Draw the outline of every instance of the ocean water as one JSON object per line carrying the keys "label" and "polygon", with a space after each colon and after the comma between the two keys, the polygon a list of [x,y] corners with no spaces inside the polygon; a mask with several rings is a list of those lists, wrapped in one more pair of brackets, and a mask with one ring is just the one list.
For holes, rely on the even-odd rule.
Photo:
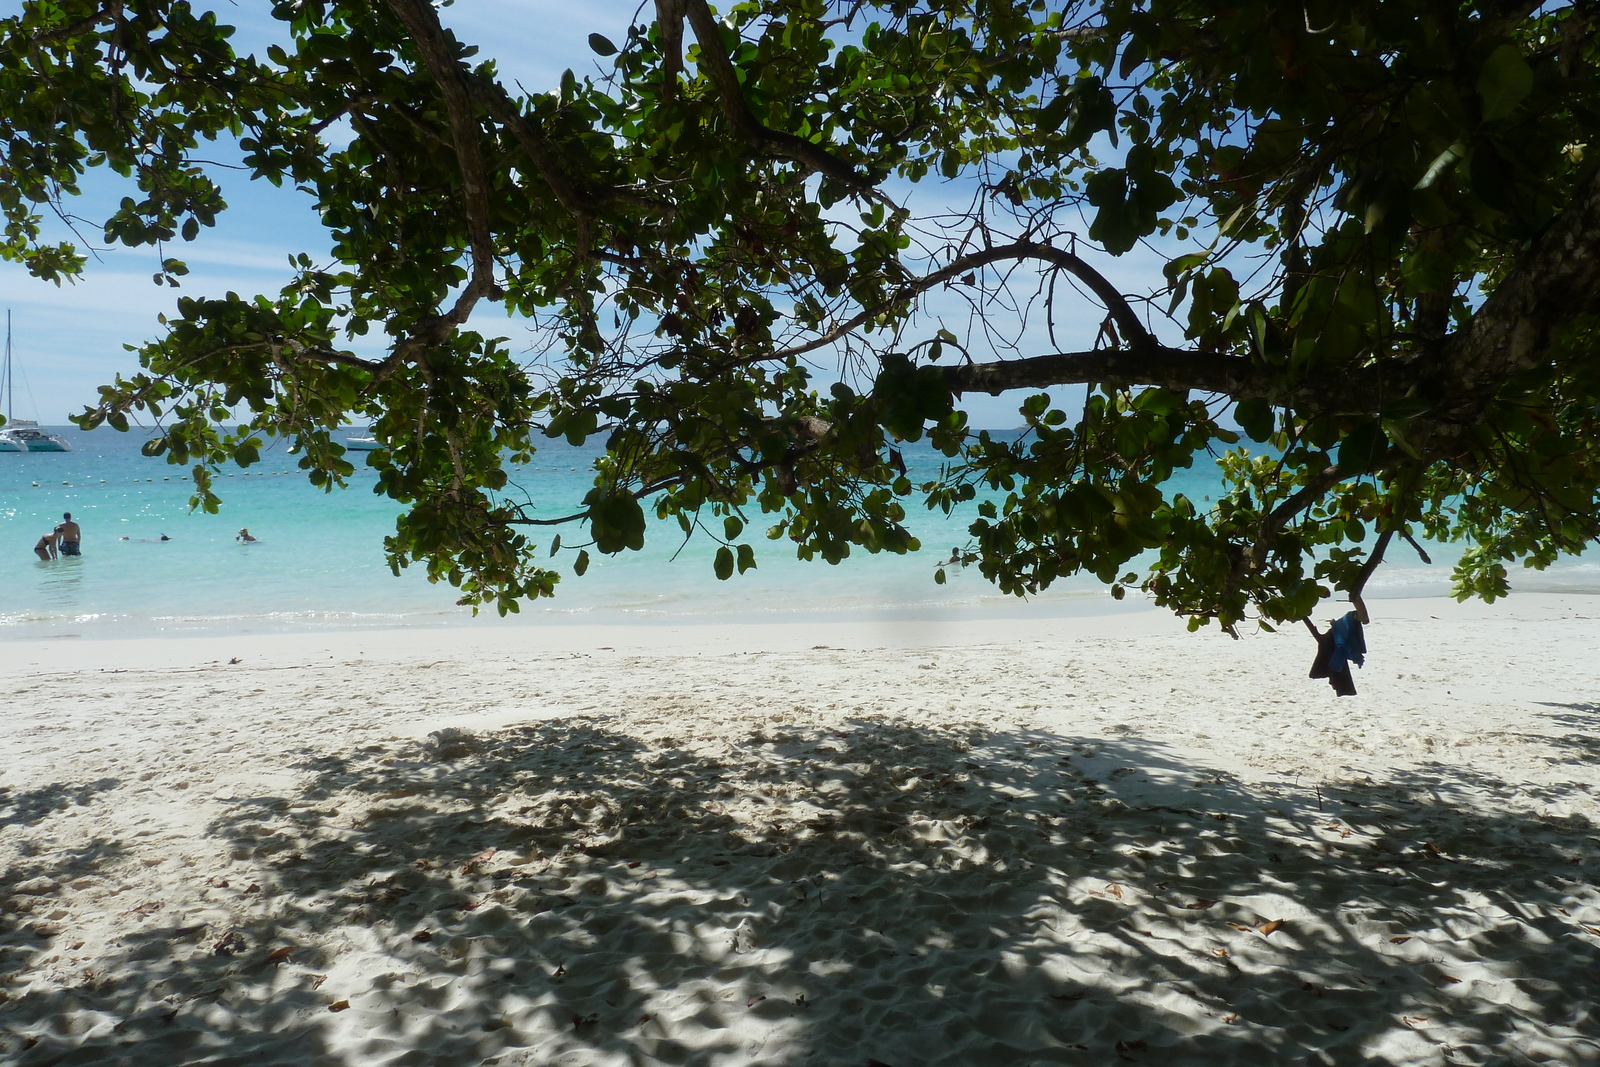
{"label": "ocean water", "polygon": [[[348,488],[328,494],[309,485],[285,450],[268,451],[260,465],[220,477],[221,513],[190,512],[187,470],[139,454],[145,434],[55,427],[74,445],[71,453],[0,453],[0,638],[267,631],[308,628],[454,624],[473,621],[449,585],[429,583],[418,569],[393,576],[383,558],[382,541],[397,513],[393,502],[372,492],[375,477],[360,465]],[[571,552],[556,561],[567,571],[555,598],[525,605],[517,622],[742,620],[794,618],[921,618],[1092,613],[1113,608],[1105,589],[1091,579],[1071,579],[1026,602],[1000,594],[978,574],[952,570],[943,587],[933,582],[935,566],[966,538],[967,513],[948,518],[918,508],[908,522],[925,547],[907,556],[856,554],[837,566],[795,560],[790,543],[765,541],[759,515],[751,522],[758,569],[720,582],[711,572],[716,543],[700,538],[684,544],[675,524],[656,524],[643,552],[596,559],[582,579],[570,574]],[[545,514],[565,514],[588,490],[596,448],[550,443],[516,479]],[[1449,550],[1440,550],[1431,568],[1400,556],[1375,574],[1368,596],[1435,595],[1447,591]],[[1518,582],[1523,587],[1600,593],[1600,566],[1578,559]],[[30,547],[69,510],[85,531],[82,557],[42,562]],[[1214,470],[1198,468],[1178,473],[1174,487],[1200,501],[1217,490]],[[924,445],[905,450],[914,473],[936,469],[940,457]],[[505,625],[490,608],[474,624]],[[260,540],[245,545],[234,538],[245,526]]]}

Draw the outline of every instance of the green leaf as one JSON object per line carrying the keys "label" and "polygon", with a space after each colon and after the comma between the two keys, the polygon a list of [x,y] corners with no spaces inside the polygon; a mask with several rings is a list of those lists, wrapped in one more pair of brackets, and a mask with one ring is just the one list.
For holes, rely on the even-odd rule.
{"label": "green leaf", "polygon": [[1185,274],[1206,263],[1210,257],[1210,252],[1193,252],[1176,257],[1165,264],[1163,268],[1163,272],[1169,284],[1175,282],[1179,276]]}
{"label": "green leaf", "polygon": [[574,573],[578,576],[583,576],[589,567],[590,559],[589,552],[585,549],[580,551],[574,563]]}
{"label": "green leaf", "polygon": [[1458,162],[1466,157],[1467,149],[1463,142],[1457,141],[1439,153],[1430,164],[1423,176],[1416,184],[1414,188],[1420,190],[1429,188]]}
{"label": "green leaf", "polygon": [[737,557],[737,569],[740,574],[756,568],[756,563],[751,545],[742,544],[737,547],[736,553]]}
{"label": "green leaf", "polygon": [[1387,451],[1387,440],[1378,419],[1364,419],[1356,424],[1343,438],[1339,445],[1338,460],[1340,470],[1349,476],[1364,473],[1380,467]]}
{"label": "green leaf", "polygon": [[716,553],[714,563],[714,572],[718,580],[728,580],[734,572],[735,562],[734,553],[726,546],[721,546]]}
{"label": "green leaf", "polygon": [[1241,428],[1250,439],[1259,443],[1267,441],[1272,434],[1275,422],[1273,408],[1264,398],[1252,397],[1240,401],[1235,410],[1235,418]]}
{"label": "green leaf", "polygon": [[1480,71],[1477,81],[1477,89],[1482,101],[1484,122],[1506,119],[1530,93],[1534,83],[1534,75],[1517,46],[1508,43],[1500,46],[1489,57]]}
{"label": "green leaf", "polygon": [[592,532],[597,550],[606,555],[617,554],[625,549],[640,550],[643,546],[646,523],[642,507],[630,493],[618,492],[603,498],[591,508],[590,515]]}
{"label": "green leaf", "polygon": [[599,33],[591,33],[588,37],[588,44],[592,51],[601,56],[608,56],[616,54],[619,50],[615,44],[607,37]]}
{"label": "green leaf", "polygon": [[1455,261],[1448,253],[1430,246],[1421,248],[1408,255],[1402,264],[1402,274],[1413,291],[1420,293],[1432,292],[1449,287],[1454,278]]}
{"label": "green leaf", "polygon": [[1415,447],[1409,442],[1403,422],[1393,419],[1382,419],[1381,424],[1387,437],[1393,444],[1413,459],[1421,460],[1421,456]]}

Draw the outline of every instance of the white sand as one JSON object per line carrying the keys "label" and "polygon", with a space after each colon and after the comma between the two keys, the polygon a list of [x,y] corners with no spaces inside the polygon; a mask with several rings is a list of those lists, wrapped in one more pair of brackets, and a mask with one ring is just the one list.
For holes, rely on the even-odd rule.
{"label": "white sand", "polygon": [[1379,601],[1356,699],[1304,678],[1314,648],[1304,631],[1230,641],[1151,612],[1088,619],[930,626],[492,627],[265,637],[6,644],[0,651],[0,1061],[9,1064],[846,1064],[1500,1064],[1600,1062],[1600,848],[1589,820],[1600,821],[1600,601],[1527,595],[1490,607],[1423,601]]}

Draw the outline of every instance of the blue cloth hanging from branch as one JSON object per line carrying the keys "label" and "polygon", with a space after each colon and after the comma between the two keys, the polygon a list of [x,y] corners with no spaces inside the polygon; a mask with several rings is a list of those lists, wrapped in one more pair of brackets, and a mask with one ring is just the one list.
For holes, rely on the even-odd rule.
{"label": "blue cloth hanging from branch", "polygon": [[1309,678],[1318,679],[1326,678],[1338,696],[1357,695],[1350,665],[1363,666],[1366,649],[1363,626],[1357,613],[1352,611],[1332,622],[1326,632],[1319,632],[1309,619],[1304,621],[1318,642],[1318,650],[1309,674]]}

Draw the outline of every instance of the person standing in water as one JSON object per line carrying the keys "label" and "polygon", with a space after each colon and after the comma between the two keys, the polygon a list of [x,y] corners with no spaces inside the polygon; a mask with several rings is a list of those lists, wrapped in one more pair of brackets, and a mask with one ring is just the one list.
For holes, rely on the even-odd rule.
{"label": "person standing in water", "polygon": [[236,541],[247,543],[255,542],[258,539],[251,535],[248,528],[242,528],[236,537]]}
{"label": "person standing in water", "polygon": [[57,558],[56,536],[53,532],[41,537],[34,547],[34,551],[40,560],[47,561]]}
{"label": "person standing in water", "polygon": [[62,556],[80,556],[81,529],[78,524],[72,520],[71,512],[63,514],[63,522],[55,527],[53,535]]}

